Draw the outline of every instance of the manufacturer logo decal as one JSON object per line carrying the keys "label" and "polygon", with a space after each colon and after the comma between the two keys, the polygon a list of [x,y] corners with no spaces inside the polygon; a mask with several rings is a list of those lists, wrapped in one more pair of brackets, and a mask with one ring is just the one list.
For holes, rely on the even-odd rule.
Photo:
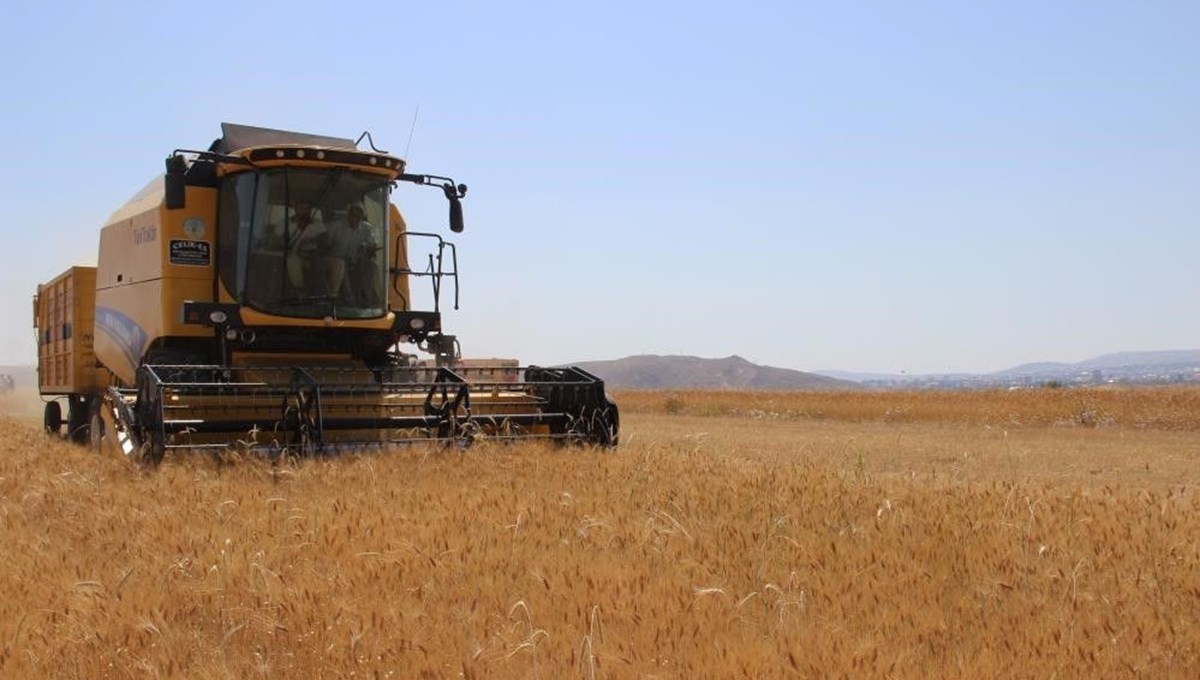
{"label": "manufacturer logo decal", "polygon": [[116,344],[130,365],[136,368],[147,340],[147,333],[132,319],[119,311],[105,307],[95,307],[95,326],[97,330],[109,336]]}
{"label": "manufacturer logo decal", "polygon": [[157,240],[157,227],[153,225],[145,227],[138,227],[133,230],[133,239],[135,245],[141,245],[147,243],[153,242]]}
{"label": "manufacturer logo decal", "polygon": [[209,266],[211,262],[211,244],[206,241],[171,239],[169,245],[169,260],[172,265],[197,266]]}

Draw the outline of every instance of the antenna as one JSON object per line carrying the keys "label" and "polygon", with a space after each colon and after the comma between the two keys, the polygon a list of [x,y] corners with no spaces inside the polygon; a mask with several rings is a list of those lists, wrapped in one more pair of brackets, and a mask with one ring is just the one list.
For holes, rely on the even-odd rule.
{"label": "antenna", "polygon": [[417,119],[419,112],[419,103],[415,108],[413,120],[410,128],[410,132],[403,157],[403,160],[407,163],[409,157],[409,153]]}

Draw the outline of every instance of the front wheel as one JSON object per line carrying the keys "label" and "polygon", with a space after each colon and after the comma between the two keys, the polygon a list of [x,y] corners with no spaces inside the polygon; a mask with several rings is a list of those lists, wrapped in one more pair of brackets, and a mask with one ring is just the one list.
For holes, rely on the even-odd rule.
{"label": "front wheel", "polygon": [[605,398],[606,405],[603,412],[603,416],[598,443],[602,446],[609,448],[616,447],[619,442],[620,419],[618,406],[614,400],[606,393]]}
{"label": "front wheel", "polygon": [[89,431],[91,448],[97,453],[101,453],[103,448],[104,434],[104,422],[97,408],[93,412],[90,418]]}
{"label": "front wheel", "polygon": [[83,396],[71,395],[68,399],[68,436],[71,441],[80,444],[85,444],[89,442],[89,421],[91,413],[91,400]]}

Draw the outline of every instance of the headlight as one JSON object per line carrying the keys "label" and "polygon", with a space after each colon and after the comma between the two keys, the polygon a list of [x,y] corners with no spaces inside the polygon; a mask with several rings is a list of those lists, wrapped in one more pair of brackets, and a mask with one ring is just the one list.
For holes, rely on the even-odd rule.
{"label": "headlight", "polygon": [[219,310],[210,311],[209,317],[210,321],[215,324],[224,324],[228,320],[228,316],[226,312]]}
{"label": "headlight", "polygon": [[421,318],[412,318],[409,323],[410,328],[414,330],[422,330],[425,326],[425,320]]}

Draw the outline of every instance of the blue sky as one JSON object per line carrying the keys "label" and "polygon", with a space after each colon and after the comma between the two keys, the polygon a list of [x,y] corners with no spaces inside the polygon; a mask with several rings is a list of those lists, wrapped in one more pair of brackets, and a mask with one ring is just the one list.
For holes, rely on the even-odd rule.
{"label": "blue sky", "polygon": [[[0,111],[9,161],[0,165],[7,249],[0,288],[0,364],[35,361],[29,302],[35,286],[74,264],[94,263],[99,228],[107,216],[158,172],[171,149],[205,147],[226,121],[352,137],[369,128],[378,146],[402,154],[418,107],[409,170],[450,175],[470,186],[460,250],[463,307],[446,318],[470,356],[518,357],[525,363],[552,363],[650,353],[728,356],[791,368],[900,372],[988,371],[1036,360],[1079,360],[1111,351],[1200,347],[1200,40],[1200,4],[1193,2],[801,3],[375,4],[343,2],[329,9],[292,3],[127,4],[105,8],[65,3],[9,9]],[[396,195],[412,226],[445,231],[445,201],[434,191],[412,187]]]}

